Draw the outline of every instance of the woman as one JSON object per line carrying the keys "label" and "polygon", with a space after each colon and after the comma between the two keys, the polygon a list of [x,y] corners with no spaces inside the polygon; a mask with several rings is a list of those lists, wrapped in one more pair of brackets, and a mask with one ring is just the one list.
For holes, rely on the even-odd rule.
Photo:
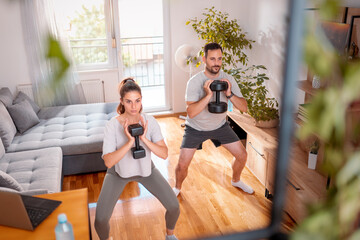
{"label": "woman", "polygon": [[[142,109],[142,97],[140,88],[132,78],[126,78],[119,85],[120,103],[117,109],[119,115],[111,119],[106,125],[104,133],[103,152],[102,158],[108,168],[97,204],[95,220],[95,227],[100,239],[108,239],[110,227],[109,221],[116,203],[126,184],[131,181],[137,181],[146,187],[163,205],[166,209],[165,219],[166,221],[166,240],[176,240],[177,238],[173,234],[175,225],[180,213],[178,201],[170,186],[153,164],[151,158],[151,152],[161,158],[166,159],[168,155],[168,150],[161,133],[160,127],[154,117],[141,113]],[[135,139],[129,132],[128,125],[141,124],[144,130],[140,137],[140,144],[145,150],[145,157],[138,159],[134,159],[130,148],[134,147]]]}

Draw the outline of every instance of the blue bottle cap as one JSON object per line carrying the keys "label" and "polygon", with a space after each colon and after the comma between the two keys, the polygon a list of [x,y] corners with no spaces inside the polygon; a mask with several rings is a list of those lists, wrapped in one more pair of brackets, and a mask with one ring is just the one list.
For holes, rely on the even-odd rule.
{"label": "blue bottle cap", "polygon": [[67,222],[67,218],[66,214],[63,213],[58,215],[58,219],[59,223],[63,223]]}

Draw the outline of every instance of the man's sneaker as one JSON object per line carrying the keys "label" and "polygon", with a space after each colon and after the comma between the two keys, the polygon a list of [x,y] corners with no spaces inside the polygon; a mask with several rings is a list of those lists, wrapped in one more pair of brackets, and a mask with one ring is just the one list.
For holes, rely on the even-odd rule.
{"label": "man's sneaker", "polygon": [[174,235],[166,235],[166,236],[165,240],[178,240],[178,238]]}
{"label": "man's sneaker", "polygon": [[241,181],[235,182],[231,181],[232,186],[239,188],[245,192],[251,194],[255,191],[251,188],[251,187],[247,185],[243,182]]}
{"label": "man's sneaker", "polygon": [[174,186],[173,190],[176,196],[178,196],[180,192],[180,190],[175,187]]}

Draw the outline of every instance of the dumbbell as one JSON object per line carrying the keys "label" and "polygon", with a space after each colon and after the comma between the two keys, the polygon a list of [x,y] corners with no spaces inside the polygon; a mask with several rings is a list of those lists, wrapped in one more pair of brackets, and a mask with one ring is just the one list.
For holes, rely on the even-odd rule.
{"label": "dumbbell", "polygon": [[223,91],[227,90],[228,86],[228,83],[224,81],[216,80],[215,80],[210,84],[210,88],[211,90],[216,92],[216,101],[214,102],[210,102],[208,105],[208,111],[212,113],[222,113],[227,111],[227,103],[225,102],[220,102],[220,92]]}
{"label": "dumbbell", "polygon": [[146,155],[145,149],[139,144],[139,136],[143,134],[144,132],[144,131],[143,127],[139,124],[133,124],[128,126],[128,130],[131,136],[135,137],[135,147],[132,147],[131,149],[133,156],[134,159],[137,159],[145,157]]}

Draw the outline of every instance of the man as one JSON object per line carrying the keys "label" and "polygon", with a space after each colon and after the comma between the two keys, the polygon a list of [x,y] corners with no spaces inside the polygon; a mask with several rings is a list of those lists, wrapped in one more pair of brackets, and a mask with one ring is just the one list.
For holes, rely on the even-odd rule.
{"label": "man", "polygon": [[210,88],[210,84],[215,80],[219,80],[227,82],[228,86],[227,90],[220,93],[220,101],[226,101],[229,99],[235,107],[243,112],[247,112],[247,103],[245,99],[238,96],[242,96],[239,88],[233,77],[225,73],[221,70],[222,62],[222,49],[220,45],[216,43],[207,43],[204,48],[204,55],[202,59],[205,64],[205,69],[191,78],[187,84],[185,98],[187,106],[187,115],[185,123],[186,126],[181,147],[179,159],[176,169],[176,184],[173,190],[177,196],[180,192],[181,186],[187,175],[189,166],[196,150],[202,148],[202,142],[209,139],[214,143],[216,147],[221,145],[231,153],[235,159],[232,166],[233,172],[231,184],[241,189],[245,192],[251,194],[255,191],[239,179],[246,162],[247,156],[246,150],[235,133],[226,121],[226,112],[222,113],[210,113],[208,110],[208,104],[213,98],[213,93]]}

